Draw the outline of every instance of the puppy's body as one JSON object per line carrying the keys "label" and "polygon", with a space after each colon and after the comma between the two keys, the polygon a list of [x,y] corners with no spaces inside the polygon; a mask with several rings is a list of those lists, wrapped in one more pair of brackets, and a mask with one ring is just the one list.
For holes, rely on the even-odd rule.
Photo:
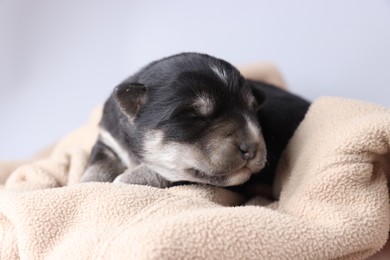
{"label": "puppy's body", "polygon": [[[101,122],[99,138],[93,149],[90,164],[83,177],[82,181],[111,181],[150,185],[158,187],[167,187],[179,182],[187,182],[204,183],[223,187],[239,185],[247,181],[254,173],[262,172],[255,177],[270,183],[279,157],[298,124],[303,118],[309,105],[306,101],[285,91],[263,83],[245,80],[233,66],[226,62],[206,55],[193,53],[184,53],[151,63],[117,87],[105,104]],[[266,96],[263,106],[259,109]]]}

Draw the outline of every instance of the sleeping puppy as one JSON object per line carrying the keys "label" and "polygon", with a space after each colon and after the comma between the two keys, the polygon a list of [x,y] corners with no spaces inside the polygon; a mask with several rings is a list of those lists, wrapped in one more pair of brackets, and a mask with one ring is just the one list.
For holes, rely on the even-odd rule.
{"label": "sleeping puppy", "polygon": [[99,137],[92,150],[90,161],[81,181],[118,182],[146,185],[162,188],[185,182],[209,184],[222,187],[233,186],[245,183],[254,175],[263,177],[252,179],[256,181],[272,182],[273,174],[279,157],[295,129],[304,116],[309,105],[306,101],[285,91],[264,83],[247,80],[230,64],[224,61],[204,54],[192,53],[182,53],[153,62],[117,86],[105,104],[101,121]]}

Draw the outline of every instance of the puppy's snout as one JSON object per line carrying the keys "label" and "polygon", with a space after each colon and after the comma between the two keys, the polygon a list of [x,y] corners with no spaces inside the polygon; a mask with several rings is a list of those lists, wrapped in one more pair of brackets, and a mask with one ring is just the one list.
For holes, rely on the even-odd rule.
{"label": "puppy's snout", "polygon": [[238,147],[241,153],[243,159],[245,160],[249,160],[255,157],[257,150],[258,143],[243,143],[238,146]]}

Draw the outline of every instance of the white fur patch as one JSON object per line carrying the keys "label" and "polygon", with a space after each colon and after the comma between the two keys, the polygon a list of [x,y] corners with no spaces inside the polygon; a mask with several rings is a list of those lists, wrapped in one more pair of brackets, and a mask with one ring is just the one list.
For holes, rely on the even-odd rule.
{"label": "white fur patch", "polygon": [[212,99],[206,95],[204,94],[200,94],[195,100],[195,101],[193,104],[194,107],[198,110],[201,115],[207,116],[211,114],[213,112],[215,105]]}
{"label": "white fur patch", "polygon": [[210,67],[217,76],[226,84],[228,83],[228,77],[226,71],[221,68],[217,67],[219,66],[214,65],[210,65]]}
{"label": "white fur patch", "polygon": [[118,156],[125,165],[127,168],[131,168],[138,164],[133,160],[129,154],[115,139],[109,132],[104,129],[100,129],[99,136],[100,140],[106,145],[112,149]]}
{"label": "white fur patch", "polygon": [[263,142],[260,138],[261,133],[260,132],[259,128],[246,116],[245,115],[247,127],[249,131],[250,138],[256,142],[257,143]]}
{"label": "white fur patch", "polygon": [[214,174],[212,171],[213,167],[209,164],[208,160],[201,151],[199,151],[192,145],[185,144],[174,142],[165,142],[163,132],[157,131],[152,131],[147,134],[146,140],[150,140],[145,143],[145,150],[144,159],[148,166],[149,167],[157,172],[169,181],[186,181],[202,183],[209,183],[206,179],[200,178],[188,173],[188,168],[193,168],[210,175]]}
{"label": "white fur patch", "polygon": [[158,131],[150,131],[146,136],[144,160],[150,168],[156,171],[166,179],[173,182],[176,181],[200,181],[197,178],[186,172],[186,169],[195,165],[197,161],[196,158],[198,157],[193,147],[188,145],[177,143],[164,143],[164,137],[162,132]]}

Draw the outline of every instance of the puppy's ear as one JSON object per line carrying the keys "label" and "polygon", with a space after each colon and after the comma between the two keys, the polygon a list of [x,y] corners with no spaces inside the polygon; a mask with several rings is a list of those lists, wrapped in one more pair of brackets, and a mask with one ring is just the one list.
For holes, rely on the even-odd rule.
{"label": "puppy's ear", "polygon": [[126,114],[133,121],[137,116],[140,110],[144,104],[146,100],[147,88],[142,84],[125,82],[116,87],[113,94],[114,98],[116,101],[122,112]]}

